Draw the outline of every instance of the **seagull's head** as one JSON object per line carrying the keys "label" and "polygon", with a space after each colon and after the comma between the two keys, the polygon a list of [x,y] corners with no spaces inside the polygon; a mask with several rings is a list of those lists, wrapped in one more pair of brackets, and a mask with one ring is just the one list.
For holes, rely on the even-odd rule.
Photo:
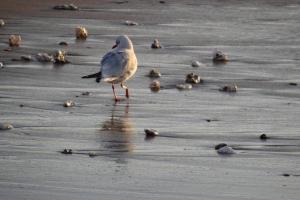
{"label": "seagull's head", "polygon": [[122,35],[117,37],[115,45],[111,48],[115,49],[113,48],[124,49],[132,49],[133,47],[132,43],[128,36],[126,35]]}

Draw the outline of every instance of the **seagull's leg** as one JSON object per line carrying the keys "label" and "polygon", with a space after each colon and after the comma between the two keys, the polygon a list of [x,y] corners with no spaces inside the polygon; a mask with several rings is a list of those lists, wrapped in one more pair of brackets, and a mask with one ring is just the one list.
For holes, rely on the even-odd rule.
{"label": "seagull's leg", "polygon": [[115,90],[114,83],[112,83],[112,88],[114,96],[116,102],[119,100],[116,95]]}
{"label": "seagull's leg", "polygon": [[127,86],[123,85],[123,83],[121,83],[121,87],[126,90],[126,97],[129,98],[129,90]]}

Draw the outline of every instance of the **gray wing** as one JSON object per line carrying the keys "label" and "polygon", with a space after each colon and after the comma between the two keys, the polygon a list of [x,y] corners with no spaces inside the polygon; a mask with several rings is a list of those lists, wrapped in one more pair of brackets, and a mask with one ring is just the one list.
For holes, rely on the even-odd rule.
{"label": "gray wing", "polygon": [[128,62],[128,55],[123,52],[109,52],[102,58],[101,63],[101,70],[102,76],[103,78],[110,77],[117,77],[123,74],[125,70],[126,66]]}

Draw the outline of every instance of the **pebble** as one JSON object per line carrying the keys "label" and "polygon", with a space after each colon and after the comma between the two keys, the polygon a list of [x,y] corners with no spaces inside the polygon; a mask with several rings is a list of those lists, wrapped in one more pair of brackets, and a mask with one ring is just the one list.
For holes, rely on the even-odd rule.
{"label": "pebble", "polygon": [[177,89],[182,90],[188,90],[192,89],[192,85],[190,84],[177,84],[176,87]]}
{"label": "pebble", "polygon": [[65,149],[60,153],[65,154],[72,154],[72,152],[73,154],[72,149]]}
{"label": "pebble", "polygon": [[77,39],[81,39],[83,40],[87,39],[88,35],[88,32],[86,28],[81,26],[80,26],[76,28],[75,31],[76,37]]}
{"label": "pebble", "polygon": [[75,10],[79,10],[79,9],[76,5],[72,4],[66,4],[62,5],[57,5],[53,7],[53,9],[58,10],[70,10],[74,11]]}
{"label": "pebble", "polygon": [[57,50],[54,55],[54,62],[57,64],[63,64],[70,63],[68,62],[70,61],[66,60],[65,55],[65,51]]}
{"label": "pebble", "polygon": [[4,20],[2,19],[0,19],[0,27],[4,26],[5,24]]}
{"label": "pebble", "polygon": [[235,154],[235,151],[230,147],[226,145],[227,146],[220,147],[222,148],[217,149],[217,153],[220,154],[226,155]]}
{"label": "pebble", "polygon": [[67,43],[68,42],[63,41],[59,42],[59,45],[63,46],[67,46],[69,44]]}
{"label": "pebble", "polygon": [[234,85],[230,85],[224,86],[224,87],[219,89],[219,91],[228,92],[233,93],[237,92],[237,90],[238,88],[236,84],[232,84]]}
{"label": "pebble", "polygon": [[28,61],[28,62],[33,60],[31,55],[23,55],[20,57],[22,61]]}
{"label": "pebble", "polygon": [[228,60],[228,59],[227,55],[222,52],[217,50],[217,51],[214,52],[213,57],[213,61],[216,62],[227,62]]}
{"label": "pebble", "polygon": [[20,46],[22,39],[21,41],[21,36],[19,35],[11,35],[9,38],[9,46],[13,47],[17,47]]}
{"label": "pebble", "polygon": [[161,74],[159,70],[157,69],[151,69],[148,76],[152,78],[157,78],[161,77]]}
{"label": "pebble", "polygon": [[201,79],[200,76],[193,73],[188,74],[186,76],[186,80],[185,81],[186,83],[190,83],[195,84],[200,83]]}
{"label": "pebble", "polygon": [[12,124],[8,123],[0,123],[0,130],[9,130],[14,128]]}
{"label": "pebble", "polygon": [[132,26],[140,25],[138,23],[133,21],[127,20],[125,21],[125,25]]}
{"label": "pebble", "polygon": [[157,80],[155,80],[151,82],[150,87],[151,91],[156,92],[158,92],[160,89],[160,82]]}
{"label": "pebble", "polygon": [[71,107],[75,106],[75,105],[74,101],[70,100],[66,100],[68,101],[65,101],[63,105],[65,106],[63,107]]}
{"label": "pebble", "polygon": [[157,40],[159,39],[155,39],[152,44],[151,47],[153,49],[158,49],[163,47],[161,46],[159,41]]}
{"label": "pebble", "polygon": [[144,129],[144,131],[147,137],[152,137],[160,135],[159,134],[157,130],[153,129]]}
{"label": "pebble", "polygon": [[40,62],[54,62],[54,60],[53,56],[50,55],[46,53],[39,53],[36,55],[36,59]]}
{"label": "pebble", "polygon": [[192,65],[191,63],[192,67],[205,67],[206,65],[198,61],[197,62],[196,60],[192,61]]}

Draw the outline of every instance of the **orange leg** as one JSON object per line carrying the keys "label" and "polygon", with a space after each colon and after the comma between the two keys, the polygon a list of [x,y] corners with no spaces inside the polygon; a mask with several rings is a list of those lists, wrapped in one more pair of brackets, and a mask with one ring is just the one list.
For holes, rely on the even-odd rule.
{"label": "orange leg", "polygon": [[119,100],[116,95],[115,90],[114,83],[112,83],[112,88],[114,96],[114,98],[116,102],[119,101]]}
{"label": "orange leg", "polygon": [[127,86],[123,85],[123,83],[121,83],[121,87],[126,90],[126,97],[129,98],[129,90]]}

